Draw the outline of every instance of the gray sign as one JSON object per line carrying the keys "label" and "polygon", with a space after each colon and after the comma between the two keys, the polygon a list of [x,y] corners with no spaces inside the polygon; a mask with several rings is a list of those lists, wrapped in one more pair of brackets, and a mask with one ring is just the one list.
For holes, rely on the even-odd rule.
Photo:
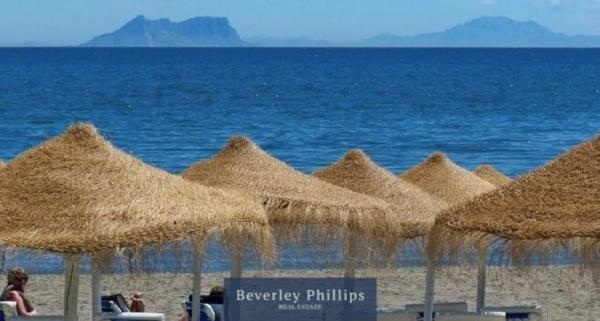
{"label": "gray sign", "polygon": [[376,278],[225,278],[225,302],[224,311],[226,321],[266,321],[270,320],[289,321],[376,321],[377,300],[376,295]]}

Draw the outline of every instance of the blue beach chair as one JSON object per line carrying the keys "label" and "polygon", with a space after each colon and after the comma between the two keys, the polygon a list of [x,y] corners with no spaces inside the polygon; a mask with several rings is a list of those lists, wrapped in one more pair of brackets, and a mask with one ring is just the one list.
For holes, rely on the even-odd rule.
{"label": "blue beach chair", "polygon": [[[208,296],[201,296],[200,315],[200,321],[224,321],[223,297],[219,296]],[[188,301],[183,302],[183,306],[191,321],[192,315],[192,296],[190,295]]]}
{"label": "blue beach chair", "polygon": [[125,299],[122,294],[113,294],[115,295],[102,296],[102,320],[121,321],[164,321],[165,319],[164,314],[160,313],[134,312],[130,312],[129,308]]}
{"label": "blue beach chair", "polygon": [[495,307],[493,306],[485,307],[484,310],[486,312],[494,312],[498,311],[506,313],[506,321],[541,321],[543,318],[543,312],[542,308],[538,305],[533,305],[531,306],[499,306]]}
{"label": "blue beach chair", "polygon": [[[468,308],[466,301],[459,301],[457,302],[442,302],[434,303],[433,308],[433,319],[435,319],[438,314],[459,313],[466,313]],[[416,320],[424,320],[424,304],[409,304],[405,306],[405,308],[407,313],[415,315]]]}

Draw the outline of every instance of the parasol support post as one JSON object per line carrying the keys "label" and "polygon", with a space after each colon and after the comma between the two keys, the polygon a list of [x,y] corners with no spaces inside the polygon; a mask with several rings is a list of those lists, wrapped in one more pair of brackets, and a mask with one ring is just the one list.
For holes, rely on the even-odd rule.
{"label": "parasol support post", "polygon": [[482,314],[485,306],[485,298],[486,276],[486,269],[487,269],[486,265],[487,249],[483,247],[479,249],[478,256],[478,270],[477,287],[476,310],[477,314]]}
{"label": "parasol support post", "polygon": [[435,272],[435,262],[428,259],[426,263],[427,272],[426,273],[426,286],[424,304],[424,321],[433,321],[433,310],[434,294]]}
{"label": "parasol support post", "polygon": [[80,270],[79,266],[80,260],[80,255],[70,255],[65,258],[65,282],[64,305],[64,311],[65,321],[78,321],[78,296],[79,282]]}
{"label": "parasol support post", "polygon": [[101,298],[101,279],[102,277],[100,267],[100,263],[97,258],[93,257],[91,259],[91,270],[92,304],[92,321],[97,320],[102,313]]}
{"label": "parasol support post", "polygon": [[6,270],[6,251],[7,251],[5,247],[0,247],[0,270],[3,272],[7,271]]}
{"label": "parasol support post", "polygon": [[201,264],[202,246],[198,241],[194,242],[193,269],[193,280],[192,303],[192,320],[200,320],[201,281],[202,277]]}
{"label": "parasol support post", "polygon": [[357,239],[351,234],[346,241],[345,255],[345,259],[344,278],[356,278],[356,266],[357,244]]}
{"label": "parasol support post", "polygon": [[231,255],[230,272],[230,277],[233,278],[241,278],[242,276],[242,268],[243,254],[242,250],[238,249],[232,251]]}

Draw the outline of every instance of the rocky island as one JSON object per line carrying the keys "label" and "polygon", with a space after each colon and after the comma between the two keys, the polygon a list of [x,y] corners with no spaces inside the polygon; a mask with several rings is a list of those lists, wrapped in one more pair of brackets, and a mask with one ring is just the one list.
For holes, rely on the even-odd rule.
{"label": "rocky island", "polygon": [[229,23],[228,19],[224,17],[199,17],[191,18],[181,22],[173,22],[168,19],[163,19],[151,20],[140,15],[128,22],[116,31],[98,36],[83,44],[83,46],[94,47],[237,47],[246,46],[246,43],[242,40],[237,32]]}

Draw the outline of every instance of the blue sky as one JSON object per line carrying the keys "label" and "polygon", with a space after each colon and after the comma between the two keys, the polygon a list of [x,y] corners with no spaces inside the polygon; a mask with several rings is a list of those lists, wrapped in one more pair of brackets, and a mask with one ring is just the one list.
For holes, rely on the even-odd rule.
{"label": "blue sky", "polygon": [[408,35],[441,30],[480,16],[505,16],[520,20],[534,20],[555,31],[570,34],[600,34],[600,0],[350,0],[123,0],[0,0],[0,44],[21,43],[31,41],[52,44],[68,45],[81,43],[96,35],[114,30],[138,14],[142,14],[149,18],[168,18],[177,21],[196,16],[226,16],[242,37],[261,36],[292,37],[300,36],[337,41],[350,41],[363,39],[379,33],[389,33]]}

